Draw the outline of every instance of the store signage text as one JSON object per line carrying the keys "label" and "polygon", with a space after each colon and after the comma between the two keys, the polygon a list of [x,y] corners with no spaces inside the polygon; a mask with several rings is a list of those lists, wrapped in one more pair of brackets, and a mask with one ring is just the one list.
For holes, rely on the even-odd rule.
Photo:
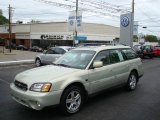
{"label": "store signage text", "polygon": [[62,35],[48,35],[44,34],[39,37],[43,40],[63,40],[64,36]]}

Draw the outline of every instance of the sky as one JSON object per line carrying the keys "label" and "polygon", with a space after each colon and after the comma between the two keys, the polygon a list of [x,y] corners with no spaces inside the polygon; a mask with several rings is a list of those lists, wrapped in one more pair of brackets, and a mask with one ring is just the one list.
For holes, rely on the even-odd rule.
{"label": "sky", "polygon": [[[74,6],[72,9],[67,9],[66,5],[70,5],[75,6],[75,1],[77,0],[0,0],[0,7],[3,11],[3,15],[7,18],[8,18],[8,9],[9,3],[13,9],[13,14],[12,21],[15,22],[19,20],[19,21],[23,21],[24,23],[28,22],[32,20],[37,20],[43,22],[65,21],[67,21],[68,20],[69,12],[76,9],[75,8]],[[96,23],[110,25],[119,27],[120,25],[120,20],[119,16],[124,13],[122,11],[118,12],[115,12],[118,8],[126,12],[131,11],[132,5],[132,0],[79,0],[79,9],[82,10],[82,18],[83,22]],[[139,27],[138,25],[138,30],[139,34],[150,34],[158,36],[160,36],[160,14],[159,10],[160,6],[160,0],[135,0],[135,4],[134,21],[138,21]],[[65,6],[66,7],[61,6],[57,6],[57,3],[61,4],[61,3],[65,5]],[[97,10],[97,5],[101,6],[102,10]],[[41,1],[48,1],[51,3],[45,3]],[[105,11],[106,14],[100,14]],[[142,28],[145,27],[147,28]]]}

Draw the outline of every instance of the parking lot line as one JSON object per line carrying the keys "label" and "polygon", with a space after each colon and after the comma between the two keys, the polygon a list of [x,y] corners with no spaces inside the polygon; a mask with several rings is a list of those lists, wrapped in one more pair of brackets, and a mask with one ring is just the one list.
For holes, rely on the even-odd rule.
{"label": "parking lot line", "polygon": [[11,84],[9,82],[0,78],[0,81],[8,85]]}

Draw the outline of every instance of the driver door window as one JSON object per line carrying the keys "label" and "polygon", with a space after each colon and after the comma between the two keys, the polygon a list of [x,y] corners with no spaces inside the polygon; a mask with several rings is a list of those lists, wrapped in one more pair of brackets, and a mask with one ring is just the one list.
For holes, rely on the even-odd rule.
{"label": "driver door window", "polygon": [[56,48],[55,51],[56,54],[64,54],[66,51],[61,48]]}
{"label": "driver door window", "polygon": [[48,54],[54,54],[55,52],[55,51],[50,49],[45,53]]}
{"label": "driver door window", "polygon": [[94,61],[102,61],[103,62],[103,66],[110,64],[110,62],[109,51],[102,51],[100,52],[99,52]]}

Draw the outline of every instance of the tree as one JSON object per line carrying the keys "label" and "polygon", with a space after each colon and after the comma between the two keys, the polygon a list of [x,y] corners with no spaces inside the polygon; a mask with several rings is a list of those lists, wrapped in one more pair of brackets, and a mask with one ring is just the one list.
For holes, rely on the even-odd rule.
{"label": "tree", "polygon": [[2,15],[2,10],[0,8],[0,15]]}
{"label": "tree", "polygon": [[145,38],[146,41],[151,42],[158,42],[158,40],[156,36],[152,35],[146,35]]}
{"label": "tree", "polygon": [[9,20],[5,17],[2,15],[0,15],[0,25],[8,24]]}
{"label": "tree", "polygon": [[138,42],[138,37],[139,36],[135,35],[133,37],[133,42]]}
{"label": "tree", "polygon": [[33,20],[33,19],[29,22],[27,23],[39,23],[41,22],[37,20]]}

